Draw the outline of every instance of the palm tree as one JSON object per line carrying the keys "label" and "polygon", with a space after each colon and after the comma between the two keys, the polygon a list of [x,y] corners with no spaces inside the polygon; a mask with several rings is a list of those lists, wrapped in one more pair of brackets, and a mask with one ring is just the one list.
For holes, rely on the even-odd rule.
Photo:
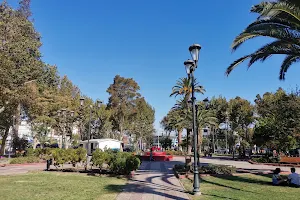
{"label": "palm tree", "polygon": [[246,41],[250,39],[262,36],[263,37],[269,37],[275,40],[267,44],[251,54],[242,57],[232,63],[226,70],[226,74],[229,75],[233,69],[246,60],[250,59],[248,66],[248,68],[257,61],[264,61],[273,55],[284,55],[286,56],[280,68],[279,79],[284,81],[285,77],[285,74],[292,64],[300,61],[300,0],[279,0],[275,2],[263,2],[252,7],[251,12],[260,14],[257,20],[252,23],[239,35],[235,39],[232,45],[232,50],[234,51]]}
{"label": "palm tree", "polygon": [[216,116],[215,112],[209,109],[205,109],[205,107],[201,104],[199,105],[198,103],[197,121],[198,129],[198,152],[200,156],[202,143],[203,138],[202,131],[203,128],[208,127],[217,126],[218,122],[218,120]]}
{"label": "palm tree", "polygon": [[[180,95],[184,98],[177,102],[177,103],[173,109],[176,109],[176,105],[177,106],[177,110],[182,110],[179,112],[183,112],[184,109],[188,112],[191,110],[189,104],[188,106],[188,101],[191,97],[192,91],[192,80],[189,76],[188,78],[181,78],[177,81],[175,86],[172,88],[172,92],[169,97],[174,96],[176,96]],[[188,122],[184,119],[180,118],[179,120],[178,118],[178,126],[180,126],[187,129],[187,139],[191,130],[191,127],[189,127],[190,122]],[[197,83],[195,78],[194,85],[194,92],[204,94],[205,90],[203,86],[201,86]],[[182,134],[179,134],[179,131],[178,133],[178,144],[180,140],[181,142],[182,140]],[[190,146],[188,151],[191,153],[191,145],[187,145]],[[184,116],[183,114],[181,117]]]}
{"label": "palm tree", "polygon": [[181,111],[182,110],[172,109],[168,112],[167,116],[164,117],[161,122],[160,122],[165,131],[169,132],[175,131],[178,135],[178,144],[180,145],[182,141],[182,132],[184,127],[183,127],[181,123],[180,123],[182,119],[182,115]]}
{"label": "palm tree", "polygon": [[[192,118],[189,116],[192,116],[192,111],[191,107],[188,102],[188,99],[186,98],[182,98],[176,102],[172,109],[173,110],[178,114],[178,118],[176,122],[176,126],[181,128],[177,129],[180,130],[186,129],[187,133],[187,140],[186,138],[187,144],[187,153],[190,154],[191,154],[192,149],[190,137],[189,136],[192,130],[192,126],[193,126],[192,122]],[[180,134],[178,134],[178,140],[182,141],[182,133]]]}
{"label": "palm tree", "polygon": [[[177,97],[175,96],[181,95],[188,99],[191,97],[192,89],[192,81],[190,77],[186,78],[181,78],[178,80],[177,80],[176,84],[172,89],[172,94],[171,92],[170,97],[173,96]],[[195,80],[195,84],[194,89],[195,93],[199,93],[204,94],[205,90],[202,85],[201,87],[196,81],[196,78]]]}

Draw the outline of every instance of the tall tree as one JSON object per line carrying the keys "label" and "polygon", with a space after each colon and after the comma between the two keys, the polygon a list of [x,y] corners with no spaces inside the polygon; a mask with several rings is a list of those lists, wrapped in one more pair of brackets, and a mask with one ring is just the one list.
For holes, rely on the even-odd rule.
{"label": "tall tree", "polygon": [[112,109],[112,113],[113,113],[112,117],[114,124],[116,130],[119,131],[121,137],[123,137],[124,133],[124,132],[128,126],[129,120],[128,122],[129,117],[133,114],[133,109],[135,105],[136,98],[140,97],[141,96],[139,92],[140,88],[138,84],[131,78],[126,78],[119,76],[121,75],[116,75],[113,84],[111,84],[107,90],[110,96],[109,98],[108,107],[110,109]]}
{"label": "tall tree", "polygon": [[258,146],[259,145],[280,151],[285,151],[291,148],[295,147],[296,143],[299,143],[300,123],[300,99],[299,95],[293,93],[287,94],[283,89],[279,88],[275,93],[265,93],[262,98],[258,94],[256,100],[255,99],[258,117],[256,125],[254,131],[254,140]]}
{"label": "tall tree", "polygon": [[[172,89],[170,96],[174,96],[177,97],[178,95],[183,96],[183,100],[182,98],[181,103],[185,103],[187,105],[181,105],[184,106],[187,110],[187,111],[191,110],[190,106],[188,103],[189,99],[190,100],[192,93],[192,80],[189,76],[188,78],[181,78],[177,81],[175,86]],[[204,87],[199,85],[200,84],[196,82],[196,80],[195,78],[194,85],[194,92],[204,94],[205,90]],[[192,127],[187,129],[187,137],[188,137],[192,129]],[[183,140],[181,137],[178,137],[178,142]],[[192,146],[188,145],[190,150],[190,154],[191,152],[191,147]],[[180,135],[177,136],[181,136],[181,133]],[[185,128],[187,128],[186,126]]]}
{"label": "tall tree", "polygon": [[257,61],[264,61],[273,55],[285,55],[285,58],[280,68],[279,79],[285,79],[285,74],[291,65],[300,61],[300,44],[299,40],[300,30],[300,4],[298,0],[279,0],[281,1],[262,2],[259,4],[252,7],[251,12],[259,14],[257,20],[252,23],[239,35],[235,39],[232,45],[232,50],[234,51],[246,41],[258,37],[269,37],[275,40],[265,45],[253,53],[242,57],[232,63],[226,70],[226,74],[229,75],[233,69],[241,63],[248,59],[250,59],[248,66],[249,67]]}
{"label": "tall tree", "polygon": [[[22,9],[26,9],[21,7],[20,10],[15,10],[10,7],[5,1],[0,6],[0,62],[0,91],[1,101],[0,105],[4,105],[0,114],[0,123],[4,130],[8,130],[12,124],[12,120],[7,120],[7,118],[12,118],[12,114],[16,116],[17,123],[19,122],[20,110],[20,105],[25,104],[29,99],[27,98],[29,90],[24,84],[32,80],[36,80],[40,75],[42,71],[42,63],[40,59],[41,55],[39,49],[41,45],[40,36],[36,31],[32,23],[24,13],[20,11]],[[8,132],[9,131],[5,131],[2,142],[0,154],[4,154],[4,148]]]}
{"label": "tall tree", "polygon": [[[233,99],[230,99],[229,104],[229,110],[230,108],[229,117],[229,121],[232,122],[231,125],[231,129],[236,132],[238,132],[239,137],[242,139],[244,146],[241,146],[242,152],[244,156],[246,147],[249,147],[252,138],[249,132],[249,127],[254,121],[254,109],[250,102],[247,100],[243,99],[239,97],[237,97]],[[232,145],[236,144],[233,140]]]}
{"label": "tall tree", "polygon": [[149,143],[149,139],[153,136],[154,131],[154,127],[155,113],[154,108],[153,108],[146,102],[144,98],[140,98],[136,99],[136,106],[135,106],[133,115],[130,118],[131,123],[130,128],[130,132],[136,136],[136,141],[148,141]]}

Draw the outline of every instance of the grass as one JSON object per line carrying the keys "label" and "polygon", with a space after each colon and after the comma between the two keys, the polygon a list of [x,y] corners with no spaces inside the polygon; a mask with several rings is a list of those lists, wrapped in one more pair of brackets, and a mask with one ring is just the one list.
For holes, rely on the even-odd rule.
{"label": "grass", "polygon": [[114,199],[126,183],[126,180],[122,178],[89,176],[85,174],[46,172],[38,172],[34,173],[29,173],[24,175],[6,176],[0,176],[0,199],[11,200],[48,200],[52,199],[59,200],[91,200],[95,199],[108,200]]}
{"label": "grass", "polygon": [[[190,195],[191,199],[198,199],[202,200],[209,199],[221,199],[244,200],[252,200],[256,199],[263,200],[281,200],[285,199],[292,200],[298,200],[300,195],[300,188],[294,188],[278,186],[271,186],[271,177],[264,175],[248,175],[244,175],[221,177],[213,177],[209,176],[207,177],[203,177],[200,184],[202,195],[200,196],[196,196]],[[184,186],[188,191],[192,191],[193,184],[191,180],[187,179],[181,179]]]}

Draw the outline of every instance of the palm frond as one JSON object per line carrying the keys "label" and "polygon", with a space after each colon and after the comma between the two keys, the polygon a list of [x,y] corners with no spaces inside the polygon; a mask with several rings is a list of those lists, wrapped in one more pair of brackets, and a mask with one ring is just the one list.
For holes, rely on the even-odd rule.
{"label": "palm frond", "polygon": [[261,16],[266,17],[271,17],[269,18],[275,17],[279,14],[283,12],[284,13],[291,16],[300,22],[300,9],[296,6],[286,2],[277,2],[275,3],[269,2],[265,4],[261,12],[260,13]]}
{"label": "palm frond", "polygon": [[287,71],[292,64],[296,62],[299,62],[300,60],[300,56],[298,56],[288,55],[284,60],[281,66],[280,71],[279,79],[281,80],[285,80],[285,75]]}
{"label": "palm frond", "polygon": [[238,59],[231,64],[227,69],[225,73],[226,76],[227,74],[227,76],[231,73],[234,68],[235,68],[240,64],[251,57],[253,55],[251,54],[249,55],[247,55]]}
{"label": "palm frond", "polygon": [[[253,38],[260,36],[266,36],[273,37],[277,38],[275,36],[279,37],[280,35],[279,36],[273,33],[269,34],[265,31],[264,34],[259,32],[254,32],[258,30],[261,31],[267,29],[276,28],[280,27],[279,28],[283,29],[282,32],[285,35],[281,34],[283,36],[287,35],[291,35],[295,34],[299,39],[300,25],[300,24],[289,22],[288,20],[278,19],[264,19],[262,20],[258,20],[252,23],[238,36],[237,36],[233,42],[232,46],[231,46],[233,51],[234,51],[239,47],[246,41]],[[296,35],[295,32],[299,32]],[[293,42],[295,41],[291,41],[289,42]]]}

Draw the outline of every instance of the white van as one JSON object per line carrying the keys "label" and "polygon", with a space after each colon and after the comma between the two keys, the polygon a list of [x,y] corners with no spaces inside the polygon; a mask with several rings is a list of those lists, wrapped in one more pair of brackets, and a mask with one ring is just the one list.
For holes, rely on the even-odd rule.
{"label": "white van", "polygon": [[118,140],[107,138],[109,139],[93,139],[89,140],[89,147],[88,144],[88,140],[82,141],[80,143],[79,147],[83,147],[83,148],[87,149],[87,153],[88,155],[92,155],[93,151],[97,150],[95,149],[100,149],[103,151],[106,149],[110,149],[118,151],[123,151],[122,146],[122,142]]}

